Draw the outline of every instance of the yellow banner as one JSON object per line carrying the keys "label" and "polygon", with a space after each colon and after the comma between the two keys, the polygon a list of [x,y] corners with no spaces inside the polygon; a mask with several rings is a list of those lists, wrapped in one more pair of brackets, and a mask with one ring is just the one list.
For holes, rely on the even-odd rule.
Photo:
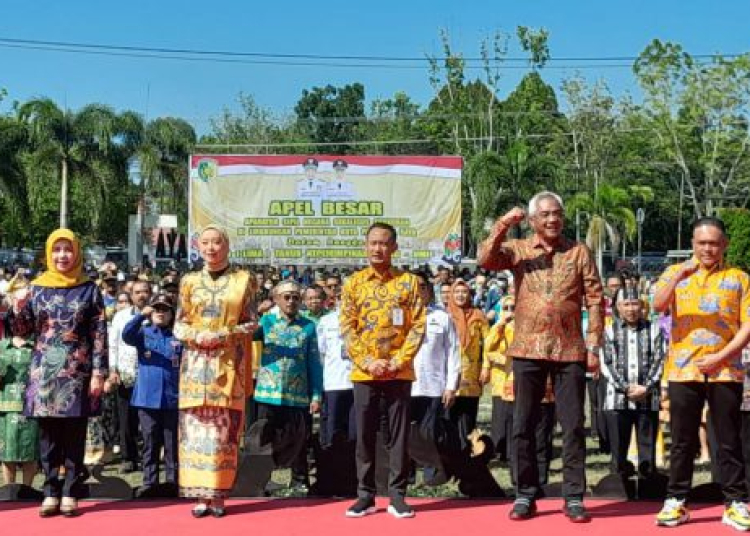
{"label": "yellow banner", "polygon": [[341,265],[359,266],[365,264],[364,235],[368,226],[377,221],[390,223],[397,229],[399,248],[396,257],[398,264],[417,264],[460,261],[461,248],[461,183],[462,159],[458,157],[320,156],[194,155],[190,158],[189,202],[190,260],[198,261],[197,240],[200,230],[209,223],[220,224],[230,233],[232,261],[247,264]]}

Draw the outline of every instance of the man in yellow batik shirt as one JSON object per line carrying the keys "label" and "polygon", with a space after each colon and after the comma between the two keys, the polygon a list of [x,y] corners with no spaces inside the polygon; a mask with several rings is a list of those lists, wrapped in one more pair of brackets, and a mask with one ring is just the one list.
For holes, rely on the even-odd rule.
{"label": "man in yellow batik shirt", "polygon": [[723,221],[708,217],[697,220],[693,227],[693,259],[668,268],[658,281],[654,298],[654,309],[659,312],[671,311],[672,324],[670,345],[665,370],[670,402],[670,425],[672,439],[669,482],[666,501],[656,520],[657,525],[673,527],[689,521],[689,513],[684,503],[691,486],[695,457],[699,446],[698,431],[701,421],[701,415],[706,399],[716,435],[717,463],[726,507],[721,522],[741,531],[750,530],[750,515],[745,504],[747,496],[740,432],[740,411],[744,374],[740,356],[750,337],[750,278],[744,271],[724,265],[724,256],[728,243]]}
{"label": "man in yellow batik shirt", "polygon": [[398,518],[414,517],[414,511],[405,501],[409,470],[408,442],[410,422],[410,402],[411,384],[414,379],[413,360],[419,349],[425,329],[425,307],[421,299],[417,277],[394,267],[391,262],[392,256],[398,248],[396,230],[389,224],[376,222],[371,225],[366,234],[366,252],[370,266],[349,277],[343,288],[340,318],[341,332],[345,342],[346,351],[353,364],[351,377],[354,389],[354,403],[357,427],[356,460],[358,482],[358,500],[346,512],[347,517],[361,517],[375,512],[375,465],[377,432],[381,422],[381,407],[386,413],[389,459],[389,490],[390,502],[388,512]]}

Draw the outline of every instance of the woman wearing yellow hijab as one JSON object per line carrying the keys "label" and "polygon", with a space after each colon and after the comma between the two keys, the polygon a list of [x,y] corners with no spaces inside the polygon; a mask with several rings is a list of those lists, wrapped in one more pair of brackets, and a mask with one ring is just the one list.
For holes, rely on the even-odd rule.
{"label": "woman wearing yellow hijab", "polygon": [[[77,516],[77,498],[80,492],[88,417],[99,413],[99,400],[108,366],[106,321],[102,297],[98,288],[83,272],[83,258],[79,240],[69,229],[58,229],[49,236],[46,243],[47,272],[31,282],[30,290],[16,294],[9,317],[12,335],[34,340],[29,382],[24,403],[24,414],[37,419],[40,431],[41,463],[45,474],[44,491],[45,498],[39,513],[43,518],[60,513],[66,516]],[[64,482],[58,479],[61,465],[66,467]]]}

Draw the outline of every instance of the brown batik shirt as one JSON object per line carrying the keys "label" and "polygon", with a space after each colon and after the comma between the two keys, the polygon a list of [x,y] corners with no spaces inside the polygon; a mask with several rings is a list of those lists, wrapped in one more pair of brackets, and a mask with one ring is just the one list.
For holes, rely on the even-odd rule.
{"label": "brown batik shirt", "polygon": [[[564,362],[585,361],[587,345],[600,347],[604,322],[602,284],[590,250],[586,245],[563,238],[556,247],[549,252],[535,234],[532,238],[504,241],[509,227],[498,222],[491,234],[480,247],[477,261],[479,265],[488,270],[509,270],[514,274],[516,291],[515,312],[515,336],[506,354],[514,357]],[[582,330],[582,309],[584,305],[588,312],[588,324],[585,343]]]}

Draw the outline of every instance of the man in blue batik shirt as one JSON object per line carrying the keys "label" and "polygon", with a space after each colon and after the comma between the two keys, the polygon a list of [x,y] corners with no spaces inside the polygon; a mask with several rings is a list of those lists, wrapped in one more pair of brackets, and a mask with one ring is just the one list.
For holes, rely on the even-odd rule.
{"label": "man in blue batik shirt", "polygon": [[[254,397],[258,407],[258,420],[266,422],[262,435],[265,439],[284,436],[308,437],[308,421],[306,414],[319,412],[323,384],[322,367],[319,354],[315,323],[299,314],[301,291],[299,284],[290,280],[280,282],[274,289],[273,296],[279,312],[262,316],[255,338],[263,344]],[[306,456],[301,454],[306,447],[305,441],[301,441],[292,448],[293,452],[278,453],[282,458],[293,460],[292,466],[293,478],[296,484],[307,485],[307,469]]]}

